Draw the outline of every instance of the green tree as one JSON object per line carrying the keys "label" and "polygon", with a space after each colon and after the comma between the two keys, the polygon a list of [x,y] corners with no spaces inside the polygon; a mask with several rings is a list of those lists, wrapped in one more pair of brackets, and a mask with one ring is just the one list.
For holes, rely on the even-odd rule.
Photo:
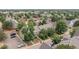
{"label": "green tree", "polygon": [[22,32],[24,36],[24,40],[25,42],[34,40],[35,37],[34,32],[34,28],[32,24],[29,23],[23,27]]}
{"label": "green tree", "polygon": [[75,15],[71,13],[69,13],[65,15],[66,19],[67,20],[71,20],[75,19]]}
{"label": "green tree", "polygon": [[59,45],[55,48],[58,49],[72,49],[77,48],[75,46],[67,44],[66,45],[62,44]]}
{"label": "green tree", "polygon": [[62,19],[60,15],[56,14],[58,15],[53,15],[51,18],[53,22],[58,21],[61,19]]}
{"label": "green tree", "polygon": [[6,39],[6,36],[4,32],[2,31],[0,31],[0,41],[2,41]]}
{"label": "green tree", "polygon": [[61,40],[61,38],[58,34],[54,34],[52,37],[52,41],[54,44],[58,44]]}
{"label": "green tree", "polygon": [[28,28],[30,31],[34,31],[34,26],[35,24],[33,20],[29,20],[27,26],[28,24]]}
{"label": "green tree", "polygon": [[5,21],[5,19],[1,14],[0,16],[0,21],[3,22]]}
{"label": "green tree", "polygon": [[39,34],[39,36],[38,34],[39,38],[42,38],[40,39],[44,40],[48,38],[47,31],[44,29],[42,29]]}
{"label": "green tree", "polygon": [[73,26],[75,27],[79,26],[79,20],[75,22]]}
{"label": "green tree", "polygon": [[25,16],[29,19],[31,16],[29,13],[25,13]]}
{"label": "green tree", "polygon": [[22,33],[25,34],[26,34],[28,30],[27,26],[24,26],[22,29]]}
{"label": "green tree", "polygon": [[7,49],[8,47],[8,46],[4,44],[4,45],[1,46],[0,49]]}
{"label": "green tree", "polygon": [[13,27],[13,25],[11,21],[4,21],[2,26],[4,30],[5,29],[11,30]]}
{"label": "green tree", "polygon": [[25,25],[23,23],[19,23],[17,27],[18,30],[19,28],[19,30]]}
{"label": "green tree", "polygon": [[24,40],[25,42],[29,41],[33,41],[35,37],[34,33],[31,33],[30,31],[25,34],[24,35]]}
{"label": "green tree", "polygon": [[50,37],[55,33],[54,29],[50,28],[48,28],[47,31],[48,36]]}
{"label": "green tree", "polygon": [[41,18],[41,22],[38,24],[41,25],[46,24],[46,19],[47,21],[46,16],[42,16]]}
{"label": "green tree", "polygon": [[67,32],[67,26],[65,22],[63,21],[58,21],[56,27],[55,31],[56,29],[56,33],[61,34],[63,34],[66,30]]}
{"label": "green tree", "polygon": [[76,31],[75,29],[72,29],[70,32],[71,37],[73,37]]}

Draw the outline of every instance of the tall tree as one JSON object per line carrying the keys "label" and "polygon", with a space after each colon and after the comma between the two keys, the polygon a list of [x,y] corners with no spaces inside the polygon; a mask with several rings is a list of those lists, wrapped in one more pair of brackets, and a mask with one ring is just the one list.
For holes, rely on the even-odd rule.
{"label": "tall tree", "polygon": [[3,22],[5,21],[5,19],[3,15],[0,15],[0,21]]}
{"label": "tall tree", "polygon": [[43,40],[47,39],[48,35],[47,36],[47,31],[44,29],[42,29],[39,34],[39,36],[38,34],[39,38],[41,38]]}
{"label": "tall tree", "polygon": [[0,41],[2,41],[6,39],[6,36],[4,32],[2,31],[0,31]]}
{"label": "tall tree", "polygon": [[58,34],[54,34],[52,37],[52,41],[54,44],[58,44],[61,40],[61,38]]}
{"label": "tall tree", "polygon": [[50,28],[48,28],[47,31],[48,36],[50,37],[55,33],[54,29]]}
{"label": "tall tree", "polygon": [[55,31],[56,29],[56,33],[61,34],[63,34],[66,30],[67,32],[67,26],[65,22],[63,21],[58,21],[56,27]]}
{"label": "tall tree", "polygon": [[34,27],[33,23],[31,23],[30,21],[23,27],[22,32],[24,36],[24,40],[25,42],[34,40],[35,37],[34,32]]}
{"label": "tall tree", "polygon": [[11,21],[4,21],[3,23],[3,27],[2,25],[3,29],[6,29],[11,30],[13,27],[13,25]]}

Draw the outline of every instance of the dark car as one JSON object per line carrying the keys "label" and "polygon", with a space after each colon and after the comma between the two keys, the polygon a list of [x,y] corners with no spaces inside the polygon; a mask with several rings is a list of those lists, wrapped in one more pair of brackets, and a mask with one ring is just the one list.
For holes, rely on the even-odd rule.
{"label": "dark car", "polygon": [[15,38],[16,37],[16,33],[12,33],[10,36],[12,37],[10,38]]}
{"label": "dark car", "polygon": [[16,33],[12,33],[11,36],[17,35],[16,34]]}
{"label": "dark car", "polygon": [[15,38],[17,36],[11,36],[11,38]]}

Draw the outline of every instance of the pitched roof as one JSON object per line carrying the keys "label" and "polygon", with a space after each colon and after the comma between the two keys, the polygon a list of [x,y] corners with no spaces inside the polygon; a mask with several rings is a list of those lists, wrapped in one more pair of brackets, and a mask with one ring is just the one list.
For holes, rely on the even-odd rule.
{"label": "pitched roof", "polygon": [[41,44],[40,49],[52,49],[52,47],[51,47],[47,44],[46,43],[42,43],[42,46]]}
{"label": "pitched roof", "polygon": [[79,36],[79,28],[77,28],[75,33],[74,36]]}

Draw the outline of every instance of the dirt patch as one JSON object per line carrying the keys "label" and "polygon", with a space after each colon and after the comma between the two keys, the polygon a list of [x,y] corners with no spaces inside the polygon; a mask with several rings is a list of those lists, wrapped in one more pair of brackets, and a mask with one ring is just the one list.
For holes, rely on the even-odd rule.
{"label": "dirt patch", "polygon": [[27,46],[31,46],[32,44],[32,42],[26,42],[27,44]]}
{"label": "dirt patch", "polygon": [[35,44],[40,42],[40,40],[38,39],[34,39],[33,42]]}

